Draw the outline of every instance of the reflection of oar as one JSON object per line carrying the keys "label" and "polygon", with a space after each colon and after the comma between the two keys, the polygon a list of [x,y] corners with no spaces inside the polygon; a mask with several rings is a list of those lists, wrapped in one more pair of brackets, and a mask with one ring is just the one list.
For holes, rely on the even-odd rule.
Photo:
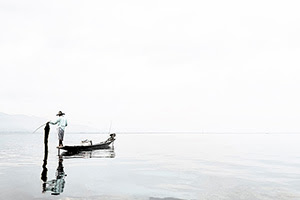
{"label": "reflection of oar", "polygon": [[33,133],[34,133],[38,130],[45,125],[46,125],[46,123],[42,125],[37,128]]}

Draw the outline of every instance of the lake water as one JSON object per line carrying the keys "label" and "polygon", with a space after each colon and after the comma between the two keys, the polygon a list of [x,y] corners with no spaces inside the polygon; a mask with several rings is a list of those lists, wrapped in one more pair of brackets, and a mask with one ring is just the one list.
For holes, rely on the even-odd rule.
{"label": "lake water", "polygon": [[[203,200],[292,200],[300,199],[300,135],[294,134],[189,134],[185,133],[177,134],[117,134],[113,149],[92,151],[72,156],[58,156],[57,143],[57,135],[51,131],[49,139],[49,152],[46,166],[42,167],[44,163],[44,153],[43,134],[0,134],[0,199],[48,199],[79,200],[83,199],[102,200],[110,199],[117,200],[121,199],[152,200],[196,199]],[[107,135],[99,134],[67,134],[65,136],[65,144],[76,144],[85,139],[92,139],[94,143],[107,139]]]}

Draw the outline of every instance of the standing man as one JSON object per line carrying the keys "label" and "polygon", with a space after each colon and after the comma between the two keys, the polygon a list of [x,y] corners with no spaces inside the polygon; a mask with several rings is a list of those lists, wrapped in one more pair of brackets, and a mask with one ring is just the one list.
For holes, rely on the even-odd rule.
{"label": "standing man", "polygon": [[57,122],[50,122],[52,121],[48,122],[53,125],[57,124],[58,126],[57,131],[58,129],[58,134],[59,144],[58,148],[64,147],[63,146],[63,140],[64,136],[65,128],[67,125],[67,119],[63,116],[66,114],[61,111],[60,110],[56,116],[60,117],[55,121]]}

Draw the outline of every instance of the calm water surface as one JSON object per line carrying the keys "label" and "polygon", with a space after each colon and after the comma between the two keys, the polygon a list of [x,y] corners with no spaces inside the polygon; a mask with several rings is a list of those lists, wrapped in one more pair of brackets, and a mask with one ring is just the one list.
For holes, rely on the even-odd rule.
{"label": "calm water surface", "polygon": [[[44,162],[44,153],[43,134],[0,134],[0,199],[90,199],[149,199],[153,200],[168,199],[251,200],[259,199],[266,200],[292,200],[300,199],[300,135],[294,134],[187,134],[118,134],[113,149],[93,151],[71,156],[58,156],[56,134],[51,131],[49,139],[49,151],[46,166]],[[65,144],[76,144],[85,139],[92,139],[94,143],[107,139],[107,135],[99,134],[73,134],[67,133],[65,137]]]}

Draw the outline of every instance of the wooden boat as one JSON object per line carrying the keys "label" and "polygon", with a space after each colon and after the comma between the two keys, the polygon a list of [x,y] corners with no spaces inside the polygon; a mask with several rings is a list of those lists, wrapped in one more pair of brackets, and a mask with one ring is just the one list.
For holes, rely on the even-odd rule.
{"label": "wooden boat", "polygon": [[115,138],[116,134],[112,133],[114,134],[110,134],[110,138],[109,138],[105,141],[100,143],[92,144],[92,142],[90,141],[84,141],[89,143],[88,145],[84,144],[79,145],[69,146],[57,147],[60,149],[72,152],[89,151],[100,149],[109,149],[111,144],[115,141]]}

